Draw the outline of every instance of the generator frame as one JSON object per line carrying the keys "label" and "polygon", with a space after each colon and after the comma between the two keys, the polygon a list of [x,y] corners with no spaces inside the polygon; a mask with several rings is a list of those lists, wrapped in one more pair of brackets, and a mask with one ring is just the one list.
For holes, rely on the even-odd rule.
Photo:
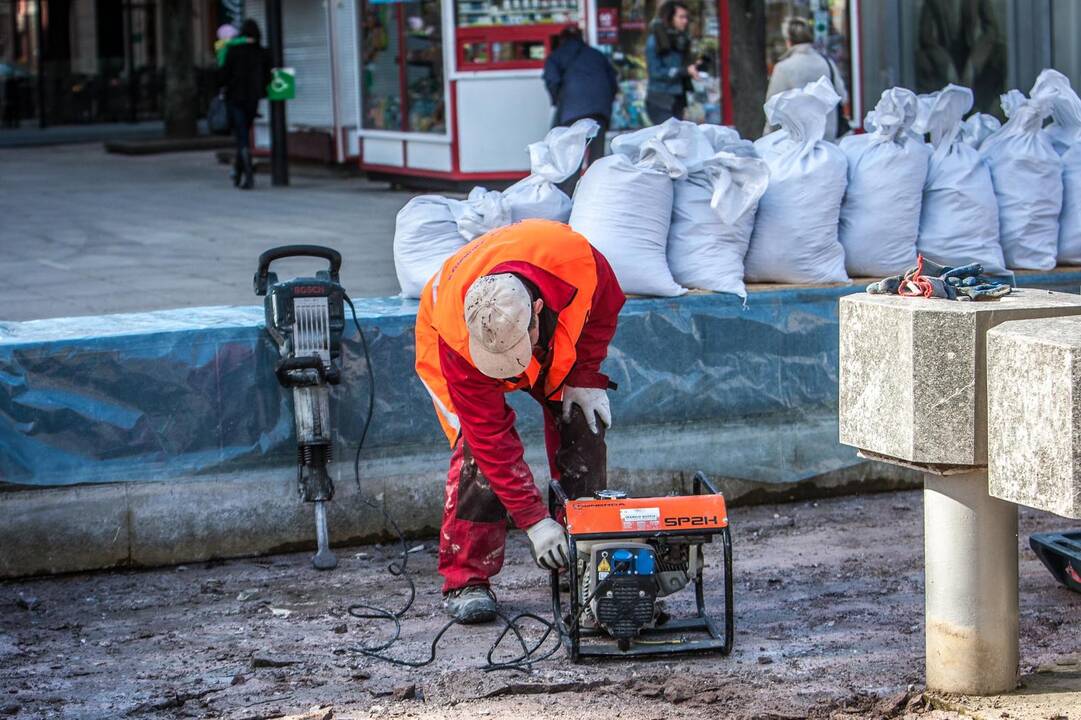
{"label": "generator frame", "polygon": [[[565,620],[560,589],[560,573],[554,570],[550,576],[553,616],[562,644],[573,663],[588,657],[632,657],[714,652],[727,656],[732,649],[734,633],[734,618],[731,532],[726,519],[723,528],[718,529],[629,531],[582,534],[568,533],[569,623]],[[724,610],[723,631],[714,618],[707,613],[703,581],[703,562],[699,562],[693,579],[696,608],[695,617],[669,620],[660,627],[642,629],[639,635],[647,641],[640,644],[633,641],[628,649],[620,650],[614,638],[602,629],[581,628],[582,600],[579,596],[579,581],[577,540],[627,540],[631,538],[653,539],[673,537],[700,539],[693,544],[710,544],[714,535],[720,535],[723,547],[724,585]],[[568,498],[559,481],[553,480],[550,485],[549,504],[554,516],[557,509],[566,509]],[[693,476],[693,495],[722,495],[702,471]],[[674,635],[680,633],[705,635],[696,639],[682,637],[670,640],[652,640],[649,636]],[[607,638],[611,643],[582,645],[582,639]]]}

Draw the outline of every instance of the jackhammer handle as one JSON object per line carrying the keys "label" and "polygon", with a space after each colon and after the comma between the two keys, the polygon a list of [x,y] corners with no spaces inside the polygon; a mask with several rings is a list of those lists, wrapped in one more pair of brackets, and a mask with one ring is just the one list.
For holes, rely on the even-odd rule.
{"label": "jackhammer handle", "polygon": [[261,254],[258,261],[258,268],[254,279],[255,291],[257,295],[265,295],[267,291],[269,267],[272,262],[289,257],[314,257],[328,260],[331,279],[335,282],[339,282],[339,274],[341,263],[341,253],[329,247],[314,245],[287,245],[269,249]]}

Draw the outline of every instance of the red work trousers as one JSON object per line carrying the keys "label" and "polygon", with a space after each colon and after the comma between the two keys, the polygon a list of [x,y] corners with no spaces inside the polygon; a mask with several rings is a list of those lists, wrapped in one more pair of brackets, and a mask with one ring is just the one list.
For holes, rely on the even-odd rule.
{"label": "red work trousers", "polygon": [[[502,569],[509,516],[500,500],[480,471],[466,443],[460,438],[452,454],[445,492],[444,514],[441,528],[438,570],[444,578],[443,593],[471,585],[486,585]],[[560,481],[569,498],[588,496],[606,487],[606,462],[605,427],[599,423],[597,435],[589,429],[581,409],[575,406],[570,420],[564,423],[560,403],[540,400],[544,413],[545,439],[551,477]],[[524,466],[520,475],[531,480],[528,468]]]}

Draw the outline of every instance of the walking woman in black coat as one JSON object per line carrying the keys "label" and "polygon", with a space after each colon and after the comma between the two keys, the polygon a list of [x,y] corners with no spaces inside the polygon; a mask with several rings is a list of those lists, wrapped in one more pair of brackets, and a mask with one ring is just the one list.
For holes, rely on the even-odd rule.
{"label": "walking woman in black coat", "polygon": [[271,78],[271,63],[269,51],[260,45],[261,35],[258,25],[253,19],[246,19],[241,27],[240,37],[247,40],[228,47],[224,64],[220,70],[220,84],[224,89],[236,146],[234,161],[234,185],[242,189],[251,189],[254,185],[254,175],[251,152],[249,144],[252,127],[257,114],[259,100],[266,97],[266,90]]}

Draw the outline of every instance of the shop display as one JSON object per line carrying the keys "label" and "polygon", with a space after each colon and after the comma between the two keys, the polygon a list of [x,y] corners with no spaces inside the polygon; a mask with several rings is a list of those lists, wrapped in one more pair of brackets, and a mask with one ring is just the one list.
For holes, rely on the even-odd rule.
{"label": "shop display", "polygon": [[918,96],[919,104],[917,119],[913,127],[917,133],[929,133],[933,150],[924,189],[917,252],[938,264],[952,266],[976,262],[980,264],[987,275],[1007,275],[999,235],[998,209],[990,172],[977,151],[962,140],[961,125],[963,117],[972,107],[973,95],[970,89],[951,84],[939,92]]}
{"label": "shop display", "polygon": [[911,128],[917,116],[918,102],[914,93],[904,88],[892,88],[883,93],[873,112],[869,113],[866,125],[875,127],[872,132],[844,137],[838,145],[848,159],[848,182],[839,218],[839,240],[844,248],[846,271],[852,277],[883,277],[901,273],[916,264],[916,250],[924,185],[927,177],[931,150]]}
{"label": "shop display", "polygon": [[979,151],[990,169],[998,207],[1001,243],[1007,267],[1011,269],[1049,270],[1055,268],[1063,192],[1062,161],[1046,134],[1042,132],[1043,121],[1050,115],[1054,92],[1049,90],[1027,98],[1019,91],[1013,89],[1000,100],[1009,120],[983,143]]}
{"label": "shop display", "polygon": [[446,129],[445,114],[442,34],[438,0],[421,0],[407,3],[368,3],[363,6],[364,20],[362,26],[363,67],[361,84],[364,128],[376,130],[443,133]]}
{"label": "shop display", "polygon": [[847,161],[843,152],[835,145],[823,140],[827,117],[841,100],[827,78],[822,78],[800,89],[791,90],[772,96],[765,106],[767,120],[782,129],[756,141],[755,148],[768,165],[770,172],[769,186],[759,203],[755,226],[745,264],[747,279],[756,282],[819,283],[848,281],[844,263],[844,251],[838,239],[839,213],[847,182]]}
{"label": "shop display", "polygon": [[578,22],[579,17],[579,5],[577,0],[457,0],[457,27],[495,27],[513,25],[563,24]]}

